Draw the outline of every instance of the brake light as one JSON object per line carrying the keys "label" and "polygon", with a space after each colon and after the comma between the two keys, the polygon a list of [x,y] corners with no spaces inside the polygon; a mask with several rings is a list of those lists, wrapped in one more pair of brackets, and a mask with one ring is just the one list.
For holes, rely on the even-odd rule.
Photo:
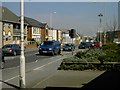
{"label": "brake light", "polygon": [[12,48],[9,48],[9,51],[12,52]]}

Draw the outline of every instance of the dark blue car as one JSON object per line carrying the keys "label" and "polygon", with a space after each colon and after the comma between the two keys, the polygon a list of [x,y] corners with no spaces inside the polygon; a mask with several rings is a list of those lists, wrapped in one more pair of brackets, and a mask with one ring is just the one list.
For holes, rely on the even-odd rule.
{"label": "dark blue car", "polygon": [[75,50],[75,45],[70,43],[66,43],[68,44],[63,45],[63,51],[70,51]]}
{"label": "dark blue car", "polygon": [[39,48],[39,54],[52,54],[53,55],[62,53],[61,52],[61,45],[59,41],[51,40],[53,41],[44,41],[43,43]]}

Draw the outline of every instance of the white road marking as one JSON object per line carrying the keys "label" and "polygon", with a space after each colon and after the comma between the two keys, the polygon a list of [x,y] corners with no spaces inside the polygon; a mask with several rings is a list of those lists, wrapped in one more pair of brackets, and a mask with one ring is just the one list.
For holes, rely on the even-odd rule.
{"label": "white road marking", "polygon": [[64,58],[61,58],[56,60],[43,65],[32,70],[39,70],[44,67],[48,65],[58,61]]}
{"label": "white road marking", "polygon": [[[11,80],[19,77],[19,75],[16,76],[11,78],[4,81],[5,82],[7,82]],[[1,85],[2,83],[3,82],[0,83]]]}
{"label": "white road marking", "polygon": [[6,80],[4,81],[7,82],[11,80],[19,77],[19,75],[16,76]]}
{"label": "white road marking", "polygon": [[[62,57],[62,58],[56,60],[48,63],[39,67],[38,67],[32,70],[42,70],[42,68],[48,65],[58,61],[66,57]],[[18,75],[16,76],[15,76],[11,78],[4,81],[5,82],[7,82],[14,79],[19,77],[19,75]],[[40,83],[46,80],[47,79],[49,78],[47,78],[42,81]],[[38,82],[37,86],[39,84]],[[2,84],[1,82],[0,84]],[[11,69],[12,69],[12,68],[11,67]]]}

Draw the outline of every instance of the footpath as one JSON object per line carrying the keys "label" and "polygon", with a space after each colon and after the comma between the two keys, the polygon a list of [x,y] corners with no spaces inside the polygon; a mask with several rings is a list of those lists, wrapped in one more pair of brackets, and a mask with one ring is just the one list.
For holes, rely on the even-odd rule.
{"label": "footpath", "polygon": [[35,88],[39,88],[41,90],[97,90],[102,89],[100,90],[105,89],[116,90],[120,89],[120,84],[119,86],[120,78],[120,72],[102,71],[93,71],[89,70],[83,71],[64,71],[60,70],[60,71],[58,70],[54,75],[45,80],[40,82],[35,86],[33,87]]}

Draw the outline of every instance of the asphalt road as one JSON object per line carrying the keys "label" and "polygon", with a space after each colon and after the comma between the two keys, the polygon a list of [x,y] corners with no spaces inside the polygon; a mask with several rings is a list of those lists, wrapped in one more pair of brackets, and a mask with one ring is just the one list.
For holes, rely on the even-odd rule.
{"label": "asphalt road", "polygon": [[[68,51],[69,52],[62,52],[62,55],[48,56],[50,55],[40,55],[38,54],[38,50],[35,51],[29,52],[28,51],[25,55],[26,59],[26,87],[30,88],[31,87],[35,88],[34,87],[41,82],[42,82],[56,73],[57,71],[58,66],[60,65],[63,59],[64,58],[70,56],[72,56],[72,53]],[[5,69],[2,70],[2,87],[5,88],[19,88],[19,55],[17,56],[7,56],[5,59],[6,63],[5,64]]]}
{"label": "asphalt road", "polygon": [[[41,55],[39,55],[38,52],[38,50],[33,50],[35,51],[32,51],[25,53],[25,62],[28,63],[35,62],[33,61],[40,60],[45,58],[49,58],[53,56]],[[20,55],[16,55],[18,56],[5,56],[5,69],[10,68],[16,67],[19,66],[20,62]]]}

